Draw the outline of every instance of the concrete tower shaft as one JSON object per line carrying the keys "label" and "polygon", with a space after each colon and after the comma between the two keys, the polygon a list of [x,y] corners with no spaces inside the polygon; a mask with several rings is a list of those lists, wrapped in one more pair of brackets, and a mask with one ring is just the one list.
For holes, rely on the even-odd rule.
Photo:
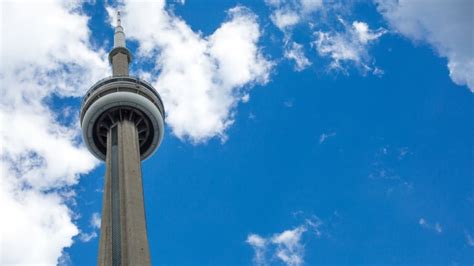
{"label": "concrete tower shaft", "polygon": [[125,35],[121,22],[120,13],[118,13],[114,36],[114,46],[109,55],[109,60],[112,66],[113,76],[101,80],[92,86],[83,98],[80,117],[84,141],[90,152],[100,160],[104,160],[106,164],[105,185],[103,197],[101,229],[100,237],[98,265],[117,266],[124,265],[150,265],[150,258],[146,227],[141,166],[141,161],[149,157],[159,146],[164,136],[164,108],[161,98],[154,88],[148,83],[135,77],[129,76],[129,65],[131,61],[131,53],[126,47]]}
{"label": "concrete tower shaft", "polygon": [[105,184],[103,199],[98,265],[104,266],[135,265],[150,265],[150,258],[146,227],[144,203],[138,139],[138,132],[135,124],[127,119],[116,124],[109,130],[107,140],[107,150]]}

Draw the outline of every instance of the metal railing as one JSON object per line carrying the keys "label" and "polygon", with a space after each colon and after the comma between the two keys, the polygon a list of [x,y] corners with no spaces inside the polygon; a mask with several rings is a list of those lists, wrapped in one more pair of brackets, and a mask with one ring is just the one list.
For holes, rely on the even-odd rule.
{"label": "metal railing", "polygon": [[86,93],[82,100],[81,105],[82,109],[89,98],[95,91],[101,87],[110,83],[122,81],[133,83],[144,86],[145,87],[153,93],[160,101],[162,104],[162,100],[160,96],[150,83],[133,76],[110,76],[100,80],[93,85],[91,87]]}

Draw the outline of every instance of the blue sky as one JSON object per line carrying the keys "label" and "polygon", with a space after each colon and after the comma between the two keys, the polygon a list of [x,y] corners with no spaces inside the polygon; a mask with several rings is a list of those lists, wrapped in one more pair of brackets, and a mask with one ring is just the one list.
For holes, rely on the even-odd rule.
{"label": "blue sky", "polygon": [[[160,265],[472,265],[474,261],[474,92],[473,3],[466,1],[362,1],[196,1],[169,1],[164,5],[92,2],[65,5],[56,3],[42,11],[19,5],[28,18],[39,12],[64,22],[57,31],[60,38],[38,38],[39,51],[44,57],[15,57],[15,39],[5,32],[1,93],[8,99],[1,102],[1,127],[12,117],[14,127],[46,145],[28,143],[23,134],[13,135],[1,129],[3,189],[0,198],[12,215],[2,223],[2,264],[35,263],[74,265],[96,264],[99,230],[94,220],[101,212],[104,166],[91,158],[82,144],[77,117],[82,93],[97,80],[110,74],[106,58],[112,44],[114,9],[121,8],[128,46],[134,55],[131,72],[150,81],[162,95],[169,115],[164,140],[157,152],[142,164],[147,224],[152,263]],[[2,29],[15,22],[7,4],[2,4]],[[36,254],[22,254],[21,246],[44,250]],[[38,21],[40,33],[51,24]],[[21,224],[32,229],[23,234]],[[18,84],[26,88],[12,92]],[[50,56],[50,48],[59,55]],[[10,142],[22,142],[19,148]]]}

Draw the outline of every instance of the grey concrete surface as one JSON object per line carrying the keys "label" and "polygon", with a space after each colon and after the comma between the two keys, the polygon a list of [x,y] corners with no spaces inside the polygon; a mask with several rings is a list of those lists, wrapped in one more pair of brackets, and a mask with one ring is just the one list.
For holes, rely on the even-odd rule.
{"label": "grey concrete surface", "polygon": [[[113,164],[114,149],[111,134],[113,129],[109,130],[107,144],[106,169],[101,228],[99,251],[98,265],[150,265],[150,258],[146,227],[143,192],[140,155],[139,150],[138,133],[135,124],[127,120],[124,120],[117,123],[117,162]],[[120,245],[113,244],[112,229],[115,225],[120,227]],[[119,210],[112,204],[118,195],[119,201]],[[119,212],[119,220],[113,220],[114,212]],[[119,252],[119,256],[120,264],[117,264],[117,259],[113,256]],[[117,171],[117,178],[114,179],[114,167]],[[118,186],[114,186],[115,180],[118,180]],[[118,194],[113,191],[118,187]],[[117,246],[120,250],[116,250]]]}

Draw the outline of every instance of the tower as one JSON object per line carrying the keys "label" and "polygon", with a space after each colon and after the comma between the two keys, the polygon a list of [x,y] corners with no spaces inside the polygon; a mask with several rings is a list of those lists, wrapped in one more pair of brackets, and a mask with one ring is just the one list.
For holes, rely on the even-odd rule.
{"label": "tower", "polygon": [[149,157],[159,146],[163,138],[164,130],[164,108],[160,96],[150,84],[136,77],[129,76],[129,66],[132,56],[125,43],[125,33],[121,25],[120,12],[118,13],[114,36],[114,46],[109,55],[109,61],[112,66],[113,76],[105,78],[99,81],[90,88],[82,100],[80,118],[84,141],[90,152],[99,159],[105,161],[106,166],[99,248],[98,265],[150,265],[150,257],[147,236],[141,170],[141,161]]}

